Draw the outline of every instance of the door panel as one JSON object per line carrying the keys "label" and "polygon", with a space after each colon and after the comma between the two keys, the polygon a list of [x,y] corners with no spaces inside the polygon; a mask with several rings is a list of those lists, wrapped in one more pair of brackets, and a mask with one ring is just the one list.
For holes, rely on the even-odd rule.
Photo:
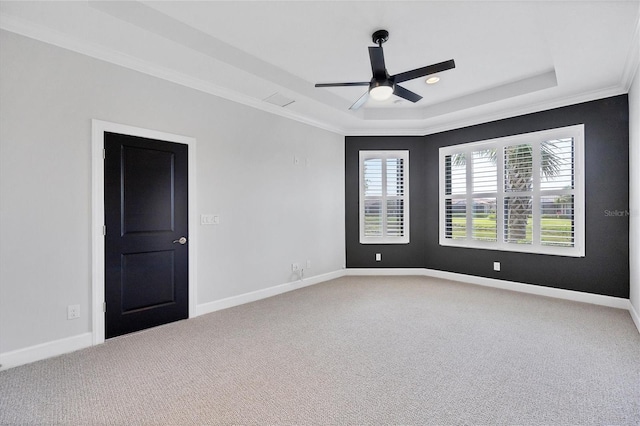
{"label": "door panel", "polygon": [[176,241],[183,237],[188,237],[188,170],[186,145],[131,136],[105,132],[105,222],[107,231],[105,239],[105,263],[106,337],[108,338],[186,318],[188,317],[188,243],[182,245]]}
{"label": "door panel", "polygon": [[123,181],[123,233],[174,231],[174,184],[173,175],[175,155],[171,152],[150,150],[127,146],[123,146],[122,159],[125,179]]}
{"label": "door panel", "polygon": [[175,262],[173,250],[153,252],[123,254],[122,263],[122,310],[124,314],[139,310],[171,303],[175,303],[175,273],[173,269]]}

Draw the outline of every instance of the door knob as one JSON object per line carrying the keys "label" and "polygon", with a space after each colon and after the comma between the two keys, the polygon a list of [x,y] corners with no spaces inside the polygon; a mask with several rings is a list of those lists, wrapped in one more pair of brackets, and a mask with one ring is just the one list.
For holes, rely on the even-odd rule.
{"label": "door knob", "polygon": [[173,241],[174,245],[176,243],[178,243],[182,245],[186,244],[187,240],[187,238],[183,236]]}

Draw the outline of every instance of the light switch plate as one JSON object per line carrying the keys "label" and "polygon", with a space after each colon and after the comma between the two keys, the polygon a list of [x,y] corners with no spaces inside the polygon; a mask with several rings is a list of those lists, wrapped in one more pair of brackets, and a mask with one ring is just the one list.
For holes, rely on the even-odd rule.
{"label": "light switch plate", "polygon": [[216,225],[220,223],[220,220],[219,215],[211,214],[201,214],[201,224],[204,225]]}

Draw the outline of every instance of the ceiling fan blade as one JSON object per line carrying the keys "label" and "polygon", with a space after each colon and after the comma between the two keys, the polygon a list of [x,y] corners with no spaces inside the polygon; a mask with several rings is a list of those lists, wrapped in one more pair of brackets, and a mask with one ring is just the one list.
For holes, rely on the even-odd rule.
{"label": "ceiling fan blade", "polygon": [[424,67],[401,73],[400,73],[390,77],[396,82],[394,83],[399,83],[417,78],[422,77],[455,68],[455,64],[454,59],[435,64]]}
{"label": "ceiling fan blade", "polygon": [[360,108],[368,99],[369,95],[369,91],[367,91],[348,109],[352,110],[356,110]]}
{"label": "ceiling fan blade", "polygon": [[423,98],[419,95],[414,92],[413,92],[398,85],[396,85],[393,94],[410,101],[414,103]]}
{"label": "ceiling fan blade", "polygon": [[382,47],[369,47],[369,52],[372,70],[374,78],[386,78],[387,74],[383,53]]}
{"label": "ceiling fan blade", "polygon": [[333,87],[352,86],[367,86],[371,83],[367,82],[349,82],[347,83],[321,83],[315,84],[315,87]]}

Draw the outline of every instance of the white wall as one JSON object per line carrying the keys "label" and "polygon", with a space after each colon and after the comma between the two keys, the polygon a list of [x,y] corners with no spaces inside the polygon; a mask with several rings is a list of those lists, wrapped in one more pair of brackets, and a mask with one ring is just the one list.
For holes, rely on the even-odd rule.
{"label": "white wall", "polygon": [[[217,226],[198,226],[198,304],[204,304],[294,281],[290,263],[312,261],[307,277],[341,270],[344,263],[344,137],[238,104],[10,33],[1,31],[0,42],[0,354],[91,332],[91,118],[194,137],[197,141],[197,212],[219,214],[222,222]],[[70,321],[66,319],[66,306],[80,303],[82,318]],[[294,155],[301,159],[301,165],[294,165]]]}
{"label": "white wall", "polygon": [[635,76],[629,94],[630,140],[630,157],[629,161],[630,171],[630,233],[629,237],[630,251],[630,299],[632,307],[631,312],[637,327],[640,331],[640,211],[640,67],[636,69]]}

